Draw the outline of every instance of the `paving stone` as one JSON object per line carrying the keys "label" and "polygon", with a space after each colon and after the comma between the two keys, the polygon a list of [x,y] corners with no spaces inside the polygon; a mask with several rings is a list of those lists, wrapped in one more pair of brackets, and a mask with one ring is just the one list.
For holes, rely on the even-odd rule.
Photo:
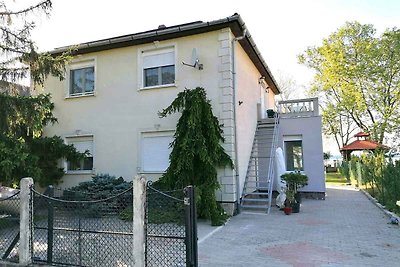
{"label": "paving stone", "polygon": [[389,224],[389,218],[359,191],[348,187],[335,187],[327,189],[327,195],[326,200],[318,200],[304,199],[302,204],[300,213],[288,216],[274,207],[270,214],[244,212],[230,219],[228,223],[218,231],[202,239],[199,245],[199,266],[206,267],[213,266],[292,266],[296,267],[313,266],[400,266],[400,226]]}

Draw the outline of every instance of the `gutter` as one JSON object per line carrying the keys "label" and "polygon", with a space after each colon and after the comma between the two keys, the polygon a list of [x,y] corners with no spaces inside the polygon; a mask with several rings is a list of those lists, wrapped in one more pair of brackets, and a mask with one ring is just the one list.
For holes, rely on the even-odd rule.
{"label": "gutter", "polygon": [[239,181],[239,172],[238,149],[237,126],[237,117],[236,94],[236,68],[235,59],[236,61],[235,54],[235,43],[245,38],[246,37],[247,29],[243,24],[244,29],[242,35],[237,37],[233,38],[231,42],[232,48],[232,53],[231,57],[232,63],[232,78],[233,100],[234,107],[233,108],[234,126],[234,130],[235,152],[235,179],[237,195],[237,202],[236,213],[240,215],[240,199],[241,195]]}

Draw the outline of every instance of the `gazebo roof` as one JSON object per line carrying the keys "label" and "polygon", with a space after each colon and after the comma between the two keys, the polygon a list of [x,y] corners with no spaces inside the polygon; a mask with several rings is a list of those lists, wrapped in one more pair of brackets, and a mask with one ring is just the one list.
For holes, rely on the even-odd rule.
{"label": "gazebo roof", "polygon": [[374,150],[378,148],[390,148],[387,146],[374,141],[368,140],[355,140],[355,141],[341,148],[340,151],[350,151],[369,150]]}
{"label": "gazebo roof", "polygon": [[360,132],[356,134],[355,133],[354,137],[367,137],[371,134],[364,132]]}

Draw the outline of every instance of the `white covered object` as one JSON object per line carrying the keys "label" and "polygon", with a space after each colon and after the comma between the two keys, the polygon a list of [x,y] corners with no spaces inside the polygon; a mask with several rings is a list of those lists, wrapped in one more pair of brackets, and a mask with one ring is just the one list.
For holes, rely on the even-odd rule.
{"label": "white covered object", "polygon": [[275,173],[274,190],[276,190],[279,194],[276,199],[276,205],[280,207],[284,207],[284,202],[286,198],[285,190],[286,188],[286,182],[281,180],[281,174],[282,176],[286,172],[286,168],[282,149],[279,146],[276,150],[275,159]]}

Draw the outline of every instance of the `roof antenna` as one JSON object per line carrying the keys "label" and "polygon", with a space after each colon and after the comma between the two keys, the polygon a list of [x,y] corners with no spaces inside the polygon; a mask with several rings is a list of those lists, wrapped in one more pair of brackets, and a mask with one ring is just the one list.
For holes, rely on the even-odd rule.
{"label": "roof antenna", "polygon": [[182,61],[182,63],[183,65],[191,67],[196,68],[199,70],[203,70],[203,64],[201,64],[198,56],[197,49],[195,48],[193,48],[192,53],[191,64],[186,63]]}

